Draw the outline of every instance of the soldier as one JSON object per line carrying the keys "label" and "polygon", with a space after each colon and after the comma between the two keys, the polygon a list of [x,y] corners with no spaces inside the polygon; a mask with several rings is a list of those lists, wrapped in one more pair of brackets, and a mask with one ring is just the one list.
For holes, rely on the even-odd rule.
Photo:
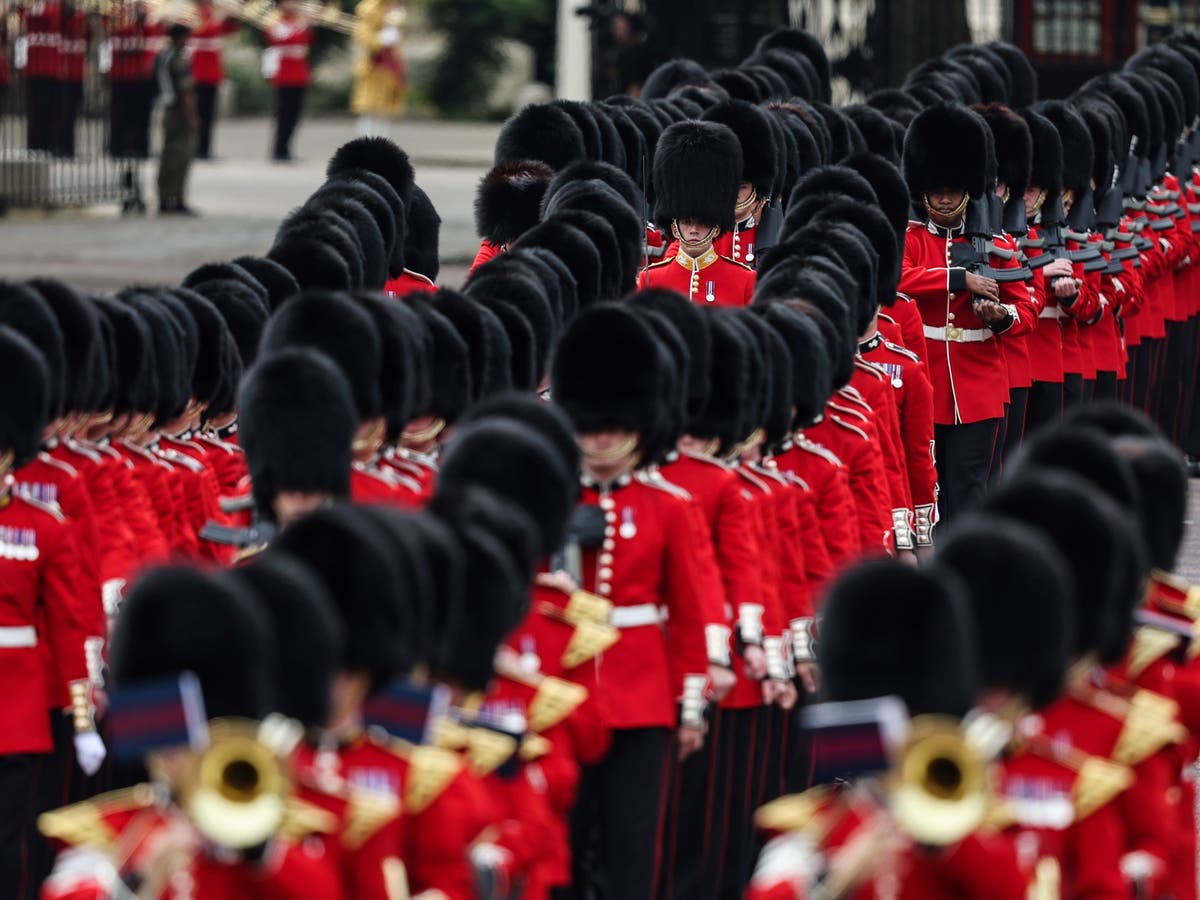
{"label": "soldier", "polygon": [[[23,68],[25,87],[26,146],[31,151],[52,152],[55,148],[55,132],[59,90],[58,83],[62,37],[61,31],[62,9],[57,0],[41,0],[21,10],[22,35],[17,39],[25,44]],[[19,69],[22,63],[19,54],[15,62]]]}
{"label": "soldier", "polygon": [[262,72],[276,90],[276,126],[271,159],[276,162],[291,162],[291,141],[301,115],[304,95],[310,80],[308,56],[313,38],[313,32],[310,22],[297,8],[296,0],[280,0],[277,10],[266,28],[268,47],[263,53]]}
{"label": "soldier", "polygon": [[190,31],[186,25],[175,23],[168,30],[169,44],[157,58],[155,68],[163,110],[163,142],[158,175],[159,214],[193,216],[197,213],[186,204],[186,189],[188,172],[195,152],[195,137],[198,126],[195,91],[186,54],[187,41]]}
{"label": "soldier", "polygon": [[74,158],[76,146],[76,124],[83,101],[84,78],[92,27],[88,11],[77,8],[71,0],[66,0],[60,7],[60,30],[57,110],[53,148],[55,155],[69,159]]}
{"label": "soldier", "polygon": [[736,134],[726,126],[716,123],[687,122],[674,124],[663,133],[654,158],[655,220],[662,231],[670,233],[679,243],[679,251],[642,271],[639,287],[660,287],[679,291],[695,303],[728,306],[749,306],[754,290],[754,271],[744,264],[721,256],[714,248],[714,242],[722,233],[734,230],[734,211],[742,175],[742,153]]}
{"label": "soldier", "polygon": [[145,2],[135,2],[131,14],[123,9],[120,17],[111,21],[107,43],[111,61],[108,73],[110,85],[110,115],[109,154],[116,158],[146,159],[149,155],[151,113],[157,88],[155,76],[155,62],[164,34],[161,24],[149,19]]}
{"label": "soldier", "polygon": [[222,39],[237,33],[240,25],[236,19],[217,11],[212,0],[193,0],[197,22],[187,44],[190,52],[192,77],[195,85],[198,127],[197,126],[196,159],[207,160],[212,158],[212,134],[216,116],[219,87],[224,79],[222,60]]}

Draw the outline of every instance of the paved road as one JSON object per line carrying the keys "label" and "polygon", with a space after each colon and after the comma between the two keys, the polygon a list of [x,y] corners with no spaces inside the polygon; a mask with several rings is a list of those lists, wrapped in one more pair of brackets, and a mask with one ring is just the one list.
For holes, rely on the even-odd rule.
{"label": "paved road", "polygon": [[[300,161],[280,166],[265,160],[271,123],[264,119],[219,122],[216,142],[220,160],[194,165],[189,202],[204,214],[196,221],[150,216],[122,218],[113,206],[45,213],[14,212],[0,222],[0,276],[15,278],[50,273],[90,290],[109,290],[137,282],[178,281],[188,270],[205,261],[231,258],[249,252],[265,253],[280,219],[322,183],[324,164],[337,146],[355,135],[351,120],[322,120],[303,124],[294,145]],[[477,247],[472,216],[475,184],[490,164],[497,125],[406,123],[397,127],[392,137],[409,151],[417,168],[418,180],[442,215],[443,283],[457,285]],[[153,207],[154,162],[143,170],[143,189]]]}

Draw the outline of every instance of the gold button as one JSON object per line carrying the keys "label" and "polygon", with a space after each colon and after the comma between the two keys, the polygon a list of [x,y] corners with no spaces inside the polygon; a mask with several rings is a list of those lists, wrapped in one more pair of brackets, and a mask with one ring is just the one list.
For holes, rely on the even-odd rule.
{"label": "gold button", "polygon": [[952,322],[955,318],[955,314],[953,313],[947,313],[947,319]]}
{"label": "gold button", "polygon": [[612,510],[615,506],[615,501],[609,497],[605,497],[600,500],[600,507],[605,510]]}
{"label": "gold button", "polygon": [[612,570],[609,568],[604,568],[599,571],[599,577],[605,579],[611,579],[613,574]]}

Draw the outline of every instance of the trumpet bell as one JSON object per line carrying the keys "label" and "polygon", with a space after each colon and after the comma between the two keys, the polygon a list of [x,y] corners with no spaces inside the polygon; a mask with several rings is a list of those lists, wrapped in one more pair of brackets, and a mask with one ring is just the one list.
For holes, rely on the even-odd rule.
{"label": "trumpet bell", "polygon": [[193,787],[183,792],[184,809],[198,830],[208,839],[221,846],[233,849],[245,849],[261,845],[279,830],[285,819],[288,784],[281,763],[271,748],[258,739],[254,731],[231,727],[220,731],[213,729],[211,746],[198,758]]}
{"label": "trumpet bell", "polygon": [[892,811],[900,827],[916,842],[931,846],[947,846],[962,840],[983,824],[988,811],[988,797],[986,769],[982,756],[963,736],[956,722],[922,717],[914,720],[912,732],[902,752],[891,793]]}

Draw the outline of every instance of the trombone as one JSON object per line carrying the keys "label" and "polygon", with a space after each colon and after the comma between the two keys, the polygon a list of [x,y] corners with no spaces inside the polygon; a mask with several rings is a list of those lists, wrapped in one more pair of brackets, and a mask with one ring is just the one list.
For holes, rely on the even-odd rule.
{"label": "trombone", "polygon": [[342,11],[336,2],[319,2],[319,0],[301,0],[297,4],[297,8],[308,18],[314,27],[323,28],[347,35],[353,35],[357,19],[356,15]]}

